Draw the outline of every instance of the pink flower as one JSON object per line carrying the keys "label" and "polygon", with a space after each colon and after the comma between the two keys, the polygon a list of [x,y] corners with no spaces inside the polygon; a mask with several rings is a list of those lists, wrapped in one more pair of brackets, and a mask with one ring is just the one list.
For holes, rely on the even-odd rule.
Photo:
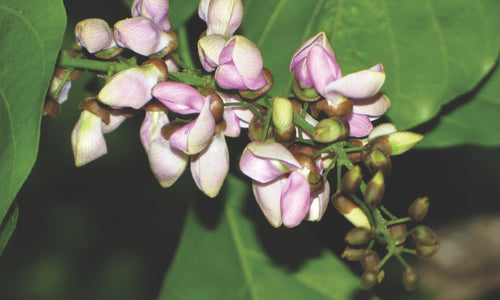
{"label": "pink flower", "polygon": [[219,64],[220,55],[226,44],[228,38],[224,36],[216,34],[201,37],[197,44],[200,61],[203,67],[207,72],[211,72],[215,70]]}
{"label": "pink flower", "polygon": [[106,142],[104,137],[102,128],[103,124],[101,118],[85,110],[81,112],[80,117],[71,134],[71,141],[75,164],[78,167],[86,164],[106,154],[107,150]]}
{"label": "pink flower", "polygon": [[172,28],[167,17],[169,10],[169,0],[134,0],[131,10],[132,16],[135,17],[143,16],[153,21],[160,29],[164,31],[168,31]]}
{"label": "pink flower", "polygon": [[301,165],[290,152],[281,144],[270,142],[252,142],[245,148],[240,161],[240,168],[242,172],[253,180],[253,191],[257,201],[267,219],[274,227],[278,227],[282,224],[288,227],[297,226],[303,220],[320,220],[328,204],[329,192],[329,186],[327,182],[319,193],[312,193],[310,184],[308,180],[311,170]]}
{"label": "pink flower", "polygon": [[173,147],[191,155],[201,152],[211,141],[215,131],[215,120],[210,108],[210,105],[212,100],[211,96],[205,97],[201,96],[193,87],[185,84],[173,82],[161,82],[152,89],[152,95],[166,106],[171,111],[181,114],[188,114],[199,113],[198,117],[173,133],[170,137],[170,142]]}
{"label": "pink flower", "polygon": [[217,34],[228,37],[232,36],[241,23],[243,15],[243,6],[241,0],[201,0],[199,6],[198,13],[201,19],[207,23],[207,35]]}
{"label": "pink flower", "polygon": [[219,64],[215,73],[215,79],[218,85],[226,89],[253,90],[257,90],[265,86],[267,82],[263,73],[263,60],[259,48],[252,42],[243,36],[235,35],[226,44],[220,55]]}
{"label": "pink flower", "polygon": [[117,45],[113,37],[113,32],[111,28],[105,20],[97,18],[88,18],[90,19],[85,19],[77,23],[75,27],[75,34],[78,44],[87,49],[89,53],[94,53],[117,46]]}
{"label": "pink flower", "polygon": [[162,30],[149,19],[144,17],[136,17],[122,20],[118,22],[114,25],[114,37],[118,45],[132,50],[133,51],[144,56],[165,56],[169,50],[173,48],[176,42],[176,37]]}
{"label": "pink flower", "polygon": [[352,113],[345,117],[350,126],[350,136],[360,137],[368,135],[370,131],[373,127],[371,121],[378,118],[385,113],[390,106],[390,100],[384,95],[379,93],[380,89],[385,81],[385,73],[381,64],[378,64],[368,70],[364,70],[343,76],[339,67],[332,49],[329,47],[324,33],[321,33],[305,42],[296,52],[292,61],[290,69],[295,71],[296,78],[299,83],[302,83],[301,87],[306,88],[312,85],[327,101],[329,105],[335,106],[349,99],[352,101],[353,105]]}

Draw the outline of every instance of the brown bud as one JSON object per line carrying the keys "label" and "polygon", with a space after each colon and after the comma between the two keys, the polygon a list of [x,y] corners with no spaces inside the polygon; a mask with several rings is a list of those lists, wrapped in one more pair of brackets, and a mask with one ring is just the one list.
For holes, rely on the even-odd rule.
{"label": "brown bud", "polygon": [[416,221],[420,221],[425,218],[429,208],[429,201],[428,197],[419,197],[412,203],[408,211],[409,216],[412,220]]}
{"label": "brown bud", "polygon": [[411,230],[411,234],[413,238],[416,242],[420,244],[429,246],[436,245],[439,241],[438,235],[430,228],[426,226],[422,225],[420,225]]}
{"label": "brown bud", "polygon": [[[248,130],[250,135],[254,140],[261,141],[264,134],[265,124],[265,120],[261,119],[256,116],[254,116],[250,122]],[[266,136],[266,140],[274,137],[273,129],[272,126],[270,126]]]}
{"label": "brown bud", "polygon": [[267,82],[265,86],[258,90],[252,91],[254,90],[239,90],[239,94],[244,98],[249,99],[255,99],[267,93],[272,88],[273,84],[273,76],[271,72],[266,68],[263,68],[263,75]]}
{"label": "brown bud", "polygon": [[384,136],[380,136],[371,141],[370,143],[380,150],[387,156],[391,156],[392,150],[392,146],[389,140],[389,135],[382,135]]}
{"label": "brown bud", "polygon": [[376,147],[372,147],[370,152],[369,155],[369,164],[367,165],[372,171],[373,172],[382,171],[385,176],[389,175],[391,172],[392,164],[389,156],[388,156],[382,151]]}
{"label": "brown bud", "polygon": [[147,103],[143,108],[147,111],[162,111],[167,112],[168,110],[165,105],[156,99],[153,99]]}
{"label": "brown bud", "polygon": [[417,244],[416,248],[416,252],[419,257],[424,258],[428,258],[432,256],[438,251],[440,247],[440,243],[438,241],[436,244],[432,245]]}
{"label": "brown bud", "polygon": [[354,194],[359,189],[362,179],[362,172],[360,167],[359,166],[355,166],[355,167],[348,171],[342,178],[341,184],[341,188],[342,192],[347,193]]}
{"label": "brown bud", "polygon": [[333,104],[325,99],[321,99],[316,102],[312,105],[316,111],[321,111],[325,113],[329,117],[344,117],[349,115],[352,113],[353,105],[352,101],[346,98],[345,100],[337,103]]}
{"label": "brown bud", "polygon": [[369,270],[371,271],[366,271],[362,274],[361,279],[360,285],[361,289],[370,289],[378,283],[378,278],[379,273],[378,272],[374,270]]}
{"label": "brown bud", "polygon": [[355,261],[360,260],[367,250],[365,249],[359,249],[347,247],[346,248],[340,257],[351,261]]}
{"label": "brown bud", "polygon": [[[361,159],[361,151],[357,152],[351,152],[347,154],[349,158],[350,158],[352,163],[356,163],[360,161]],[[357,139],[348,139],[347,142],[355,145],[359,147],[361,147],[363,146],[363,142],[361,140]]]}
{"label": "brown bud", "polygon": [[378,171],[367,184],[364,194],[364,198],[369,207],[373,209],[380,205],[385,191],[384,176],[382,171]]}
{"label": "brown bud", "polygon": [[44,103],[43,111],[45,115],[46,114],[47,114],[54,118],[58,117],[60,113],[61,107],[59,103],[55,100],[51,98],[47,98]]}
{"label": "brown bud", "polygon": [[[395,225],[391,226],[388,228],[390,233],[393,238],[395,238],[399,237],[403,235],[407,232],[407,225],[405,224],[397,224],[399,225]],[[396,241],[396,245],[399,245],[403,243],[407,239],[404,237],[402,238],[401,238]]]}
{"label": "brown bud", "polygon": [[350,230],[346,235],[345,240],[348,244],[356,246],[362,245],[366,243],[372,239],[373,233],[371,230],[365,228],[359,227],[355,227]]}
{"label": "brown bud", "polygon": [[356,205],[352,201],[346,197],[340,192],[337,192],[332,196],[331,201],[332,203],[337,210],[356,227],[363,227],[369,229],[371,228],[369,221],[365,213]]}
{"label": "brown bud", "polygon": [[79,108],[90,112],[98,117],[100,117],[105,124],[109,124],[110,120],[110,110],[98,101],[95,99],[91,99],[89,100],[85,100],[80,103]]}
{"label": "brown bud", "polygon": [[371,250],[367,250],[363,256],[362,256],[360,261],[362,266],[365,271],[376,270],[378,270],[377,267],[380,262],[380,259],[378,255],[375,251]]}
{"label": "brown bud", "polygon": [[419,283],[420,279],[420,277],[417,271],[412,268],[407,268],[404,273],[403,276],[403,286],[404,286],[406,290],[411,291],[416,289]]}

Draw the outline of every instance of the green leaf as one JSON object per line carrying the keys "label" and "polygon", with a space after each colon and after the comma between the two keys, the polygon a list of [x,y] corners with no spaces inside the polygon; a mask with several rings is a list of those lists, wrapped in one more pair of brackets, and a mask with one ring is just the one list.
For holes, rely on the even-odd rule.
{"label": "green leaf", "polygon": [[17,223],[18,217],[18,206],[14,203],[11,208],[5,219],[4,223],[0,226],[0,256],[2,255],[3,251],[4,250],[14,231]]}
{"label": "green leaf", "polygon": [[[358,292],[359,280],[338,258],[333,255],[301,227],[290,229],[282,228],[276,229],[267,223],[255,202],[246,183],[234,177],[229,177],[226,183],[226,189],[223,194],[226,202],[221,211],[220,220],[201,223],[206,217],[211,215],[207,208],[217,204],[208,202],[220,200],[202,199],[196,203],[199,207],[190,209],[174,262],[166,276],[159,299],[337,299],[341,300],[349,299]],[[258,218],[249,217],[255,211]]]}
{"label": "green leaf", "polygon": [[0,67],[0,198],[0,223],[4,218],[15,196],[28,175],[34,163],[37,153],[39,137],[41,114],[45,96],[53,71],[65,27],[65,11],[61,0],[40,1],[36,0],[20,0],[16,1],[0,0]]}
{"label": "green leaf", "polygon": [[388,116],[401,130],[418,125],[434,117],[442,105],[474,88],[495,64],[500,45],[500,19],[497,15],[500,10],[500,1],[494,0],[471,1],[467,0],[375,0],[353,1],[331,0],[308,1],[294,0],[249,0],[244,3],[246,8],[241,31],[258,44],[263,54],[265,66],[273,72],[275,79],[273,94],[285,94],[290,91],[292,77],[287,75],[291,56],[303,41],[320,31],[326,32],[336,51],[337,58],[344,74],[368,68],[380,62],[384,65],[387,77],[383,90],[393,100]]}
{"label": "green leaf", "polygon": [[460,98],[450,103],[449,112],[437,119],[435,124],[431,123],[431,130],[426,134],[424,140],[417,146],[422,147],[445,147],[463,144],[472,144],[484,146],[496,146],[500,145],[500,136],[498,132],[500,125],[500,71],[497,66],[494,71],[476,91],[469,95]]}

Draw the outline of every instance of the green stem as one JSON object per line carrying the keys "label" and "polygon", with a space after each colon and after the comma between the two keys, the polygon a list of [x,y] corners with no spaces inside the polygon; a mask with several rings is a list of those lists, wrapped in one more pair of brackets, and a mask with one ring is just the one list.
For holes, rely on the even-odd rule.
{"label": "green stem", "polygon": [[390,258],[393,254],[390,252],[388,252],[379,263],[376,268],[377,270],[381,270],[384,265]]}
{"label": "green stem", "polygon": [[302,116],[295,114],[294,113],[293,119],[294,123],[300,128],[308,133],[312,135],[312,134],[314,130],[314,126],[313,126],[306,121]]}
{"label": "green stem", "polygon": [[126,63],[115,62],[107,61],[99,61],[95,60],[78,58],[69,56],[68,54],[62,53],[58,62],[59,66],[67,68],[78,68],[91,70],[95,71],[108,72],[112,65],[117,73],[118,72],[127,69],[134,66]]}
{"label": "green stem", "polygon": [[411,221],[412,220],[408,217],[403,218],[389,221],[387,222],[387,226],[390,226],[399,224],[404,223]]}
{"label": "green stem", "polygon": [[380,209],[383,213],[387,215],[390,219],[394,219],[396,217],[391,213],[390,213],[388,209],[383,206],[381,206]]}
{"label": "green stem", "polygon": [[261,141],[263,142],[266,140],[269,129],[271,125],[272,117],[272,113],[273,107],[271,106],[269,107],[267,112],[265,125],[263,135]]}
{"label": "green stem", "polygon": [[67,69],[64,75],[64,76],[59,84],[57,88],[54,92],[53,97],[55,99],[57,99],[60,92],[65,84],[68,80],[71,75],[71,74],[74,70],[74,68],[70,68],[68,69]]}

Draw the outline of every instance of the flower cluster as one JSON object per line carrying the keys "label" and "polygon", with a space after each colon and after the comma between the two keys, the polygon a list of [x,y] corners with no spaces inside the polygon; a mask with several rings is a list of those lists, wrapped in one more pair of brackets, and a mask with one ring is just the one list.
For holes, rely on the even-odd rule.
{"label": "flower cluster", "polygon": [[[393,124],[385,123],[374,127],[371,123],[386,113],[391,103],[388,97],[380,92],[386,78],[382,64],[343,76],[333,48],[325,32],[321,32],[303,42],[291,57],[290,70],[295,76],[292,97],[268,96],[267,92],[272,88],[273,76],[264,66],[263,58],[258,46],[242,35],[234,35],[243,18],[242,0],[200,0],[198,15],[208,26],[197,42],[199,61],[206,73],[185,64],[175,53],[177,38],[168,19],[169,5],[168,0],[134,0],[131,11],[132,17],[118,22],[112,28],[102,19],[87,19],[78,23],[75,32],[77,43],[86,49],[81,55],[109,62],[110,69],[97,75],[106,82],[95,96],[85,100],[80,106],[83,110],[71,137],[76,166],[82,166],[107,153],[104,134],[113,131],[127,118],[144,111],[144,119],[139,134],[154,175],[162,187],[171,187],[183,173],[189,163],[194,182],[201,191],[212,198],[217,196],[229,171],[229,152],[225,137],[239,137],[243,129],[248,129],[249,142],[242,153],[239,164],[241,172],[250,178],[257,203],[272,226],[295,227],[303,221],[320,221],[330,203],[356,227],[352,244],[359,245],[358,239],[385,242],[391,255],[399,256],[402,231],[392,230],[401,234],[390,236],[388,225],[404,223],[380,206],[385,187],[384,180],[391,171],[391,156],[405,153],[423,138],[421,134],[397,130]],[[58,80],[51,89],[53,100],[61,102],[66,98],[67,80]],[[370,284],[381,281],[383,262],[370,267]],[[131,59],[120,55],[124,50],[135,53]],[[434,240],[428,252],[436,251],[439,244]],[[373,176],[368,183],[363,182],[363,173]],[[373,243],[363,253],[370,253]],[[69,79],[69,71],[64,78]]]}

